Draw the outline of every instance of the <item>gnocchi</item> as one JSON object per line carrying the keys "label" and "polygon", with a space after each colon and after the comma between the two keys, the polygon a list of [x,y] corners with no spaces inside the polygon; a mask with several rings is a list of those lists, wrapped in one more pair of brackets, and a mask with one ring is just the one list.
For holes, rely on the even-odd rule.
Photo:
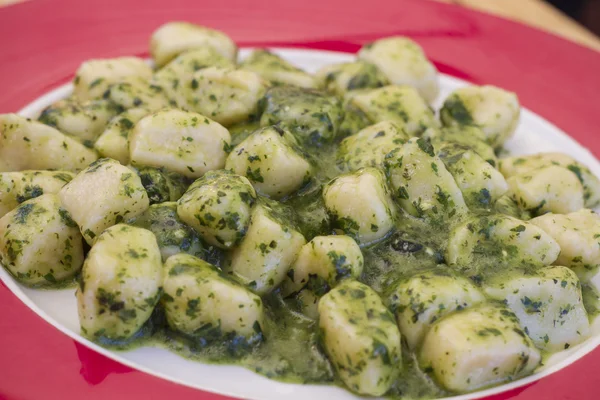
{"label": "gnocchi", "polygon": [[588,166],[566,154],[548,153],[514,156],[507,154],[522,111],[516,94],[493,86],[461,86],[445,98],[440,110],[432,108],[439,91],[438,72],[418,43],[399,35],[365,44],[355,56],[337,64],[300,69],[279,50],[253,49],[238,61],[238,45],[223,32],[186,22],[169,22],[157,28],[150,38],[151,63],[134,56],[84,61],[75,74],[72,95],[48,105],[35,120],[15,114],[0,114],[0,262],[11,277],[24,286],[75,291],[81,336],[112,348],[161,344],[191,359],[237,363],[271,378],[300,383],[338,384],[361,396],[386,396],[396,399],[449,397],[512,381],[536,372],[554,354],[583,343],[594,334],[600,302],[600,218],[591,208],[600,204],[600,181]]}
{"label": "gnocchi", "polygon": [[154,308],[159,300],[162,283],[162,266],[160,252],[154,234],[147,230],[123,224],[118,224],[109,228],[98,237],[84,263],[79,284],[76,292],[81,330],[84,335],[95,340],[106,339],[112,340],[128,338],[136,334],[145,322],[149,319]]}

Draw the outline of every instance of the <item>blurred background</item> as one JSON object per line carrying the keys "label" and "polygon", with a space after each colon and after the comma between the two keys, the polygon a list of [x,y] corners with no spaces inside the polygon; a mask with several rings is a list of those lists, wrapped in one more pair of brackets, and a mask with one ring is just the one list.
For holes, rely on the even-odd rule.
{"label": "blurred background", "polygon": [[548,2],[559,9],[563,12],[581,23],[597,35],[600,35],[600,1],[596,0],[549,0]]}
{"label": "blurred background", "polygon": [[441,2],[454,4],[475,9],[518,21],[555,34],[596,50],[600,51],[600,0],[435,0]]}
{"label": "blurred background", "polygon": [[[600,51],[600,0],[432,0],[440,2],[450,3],[464,7],[474,9],[521,22],[545,31],[550,32],[590,48]],[[0,7],[25,1],[52,1],[50,0],[0,0]],[[433,1],[431,0],[414,0],[418,1]]]}

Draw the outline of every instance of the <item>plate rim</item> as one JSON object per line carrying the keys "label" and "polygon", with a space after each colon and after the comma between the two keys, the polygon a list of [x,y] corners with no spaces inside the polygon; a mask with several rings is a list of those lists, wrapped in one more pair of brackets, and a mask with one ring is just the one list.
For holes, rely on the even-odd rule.
{"label": "plate rim", "polygon": [[[135,370],[140,371],[153,377],[193,389],[199,393],[206,392],[216,395],[260,400],[258,397],[249,397],[221,390],[201,387],[177,378],[173,378],[121,356],[119,351],[111,351],[72,331],[57,321],[27,296],[21,289],[20,285],[5,268],[0,268],[0,280],[14,296],[53,328],[82,345],[110,359]],[[583,342],[572,348],[573,352],[553,365],[526,377],[494,387],[464,394],[436,399],[437,400],[461,400],[482,399],[495,395],[500,395],[531,384],[556,373],[579,360],[590,353],[600,345],[600,331]],[[73,84],[69,82],[54,87],[21,108],[16,114],[34,117],[42,109],[58,98],[63,98],[73,92]],[[570,142],[600,165],[600,161],[596,158],[590,150],[560,128],[540,115],[522,106],[521,113],[537,123],[554,131]],[[271,51],[289,53],[323,53],[337,55],[351,56],[355,54],[347,51],[325,50],[308,47],[292,46],[288,47],[278,46],[268,46]],[[467,80],[440,73],[440,77],[452,82],[460,84],[475,84]],[[343,387],[335,385],[321,385],[315,384],[315,386],[340,388],[356,398],[362,398]],[[231,364],[224,364],[232,367],[244,369],[259,377],[265,377],[242,366]],[[257,47],[251,46],[239,46],[243,50],[250,50]],[[207,365],[220,365],[218,364],[195,361]],[[269,379],[270,382],[285,383],[280,381]],[[600,321],[600,316],[595,321]]]}

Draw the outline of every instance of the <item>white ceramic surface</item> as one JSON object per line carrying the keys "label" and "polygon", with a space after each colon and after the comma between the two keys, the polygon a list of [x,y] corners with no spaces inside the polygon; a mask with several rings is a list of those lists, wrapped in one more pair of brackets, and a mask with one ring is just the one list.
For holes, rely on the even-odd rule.
{"label": "white ceramic surface", "polygon": [[[0,267],[0,278],[16,296],[41,317],[67,335],[104,355],[129,366],[159,377],[188,386],[208,391],[247,399],[278,400],[284,396],[288,400],[303,400],[313,398],[327,398],[331,400],[355,399],[359,397],[341,388],[329,386],[288,384],[274,381],[237,366],[210,365],[187,360],[164,349],[147,347],[125,352],[116,352],[105,349],[80,336],[74,289],[55,291],[33,290],[16,283],[4,269]],[[568,154],[590,167],[593,173],[600,177],[600,164],[588,150],[584,148],[559,129],[530,111],[523,109],[520,124],[515,135],[506,145],[511,154],[525,154],[546,151],[560,151]],[[553,355],[537,373],[519,381],[471,394],[451,397],[455,400],[464,400],[478,398],[518,387],[546,376],[568,365],[593,350],[600,342],[599,318],[594,325],[594,335],[584,342],[565,351]],[[310,50],[273,49],[278,53],[296,65],[310,72],[314,72],[323,65],[354,60],[351,54]],[[39,98],[18,113],[28,117],[36,117],[44,107],[70,94],[73,87],[69,84],[60,87]],[[435,105],[438,109],[443,100],[452,90],[467,85],[465,81],[443,75],[440,79],[441,93]],[[249,50],[241,50],[241,57],[247,55]]]}

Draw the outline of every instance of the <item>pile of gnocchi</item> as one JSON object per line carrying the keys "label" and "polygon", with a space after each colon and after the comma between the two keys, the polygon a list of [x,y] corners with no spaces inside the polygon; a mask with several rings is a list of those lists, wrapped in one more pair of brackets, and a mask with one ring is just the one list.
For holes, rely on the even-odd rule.
{"label": "pile of gnocchi", "polygon": [[[406,37],[388,37],[362,46],[353,62],[327,66],[310,75],[269,50],[258,49],[239,62],[237,45],[224,33],[188,23],[170,22],[156,29],[149,44],[153,65],[135,57],[88,60],[77,69],[71,96],[47,107],[35,121],[15,114],[0,114],[0,262],[21,285],[57,289],[75,282],[81,334],[104,345],[136,340],[152,320],[153,331],[170,331],[201,348],[228,343],[238,358],[249,357],[278,339],[270,328],[279,321],[273,303],[301,322],[302,329],[316,333],[314,347],[333,374],[328,382],[340,383],[353,392],[367,396],[416,397],[402,388],[403,382],[419,379],[438,394],[465,393],[531,375],[547,355],[575,346],[589,337],[600,289],[600,218],[592,209],[600,203],[600,182],[585,165],[563,153],[543,153],[517,157],[498,157],[518,126],[520,106],[516,95],[494,86],[469,86],[452,92],[437,113],[430,105],[438,95],[438,72],[418,45]],[[292,358],[287,371],[295,371]]]}

